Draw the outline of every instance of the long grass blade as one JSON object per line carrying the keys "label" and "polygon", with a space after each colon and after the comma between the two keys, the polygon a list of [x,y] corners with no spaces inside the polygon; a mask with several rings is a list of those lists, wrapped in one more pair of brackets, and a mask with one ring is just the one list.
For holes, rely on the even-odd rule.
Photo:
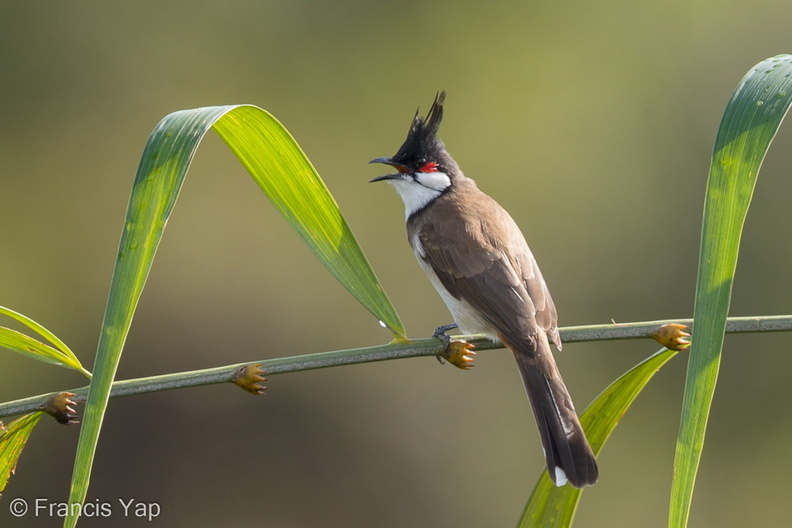
{"label": "long grass blade", "polygon": [[[394,333],[397,339],[405,340],[403,326],[383,291],[328,191],[299,147],[281,124],[262,109],[245,105],[202,108],[177,112],[164,117],[153,131],[144,150],[131,195],[99,341],[93,379],[89,389],[75,463],[69,503],[82,503],[86,497],[92,465],[110,390],[135,310],[168,219],[174,206],[194,153],[207,131],[214,127],[318,258],[353,295]],[[64,527],[76,526],[77,516],[64,518]]]}
{"label": "long grass blade", "polygon": [[687,526],[695,481],[701,455],[709,413],[718,375],[725,329],[743,226],[764,157],[792,101],[792,56],[784,55],[764,60],[749,71],[737,86],[726,107],[716,139],[706,192],[694,314],[694,335],[688,365],[680,427],[676,448],[669,514],[669,527],[680,528]]}

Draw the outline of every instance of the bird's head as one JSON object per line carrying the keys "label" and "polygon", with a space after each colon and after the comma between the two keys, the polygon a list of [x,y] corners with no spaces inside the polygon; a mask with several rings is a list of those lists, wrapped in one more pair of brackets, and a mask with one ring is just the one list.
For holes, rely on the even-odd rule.
{"label": "bird's head", "polygon": [[373,159],[368,163],[382,163],[394,167],[398,172],[373,178],[370,182],[385,181],[394,185],[405,203],[407,216],[421,209],[445,192],[451,189],[459,169],[455,161],[451,158],[437,134],[443,115],[443,104],[446,92],[439,92],[426,117],[422,118],[417,112],[412,122],[406,139],[394,156]]}

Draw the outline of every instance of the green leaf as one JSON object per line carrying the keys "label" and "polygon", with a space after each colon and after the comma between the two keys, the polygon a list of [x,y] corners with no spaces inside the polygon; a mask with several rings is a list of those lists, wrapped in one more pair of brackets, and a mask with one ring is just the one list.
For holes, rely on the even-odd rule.
{"label": "green leaf", "polygon": [[[391,330],[398,340],[405,340],[403,326],[324,184],[296,142],[276,119],[260,108],[244,105],[199,108],[172,113],[161,120],[152,133],[144,150],[131,195],[98,346],[93,379],[90,384],[73,473],[69,503],[82,503],[87,493],[93,459],[110,390],[134,313],[162,235],[195,151],[208,130],[214,128],[317,257],[358,300]],[[64,526],[71,527],[76,524],[76,517],[66,517]]]}
{"label": "green leaf", "polygon": [[688,366],[679,434],[677,441],[669,516],[669,527],[681,528],[687,525],[694,486],[701,455],[709,412],[716,384],[742,230],[757,178],[766,153],[792,101],[792,55],[781,55],[761,62],[748,72],[737,86],[726,107],[715,142],[706,193],[694,314],[694,334]]}
{"label": "green leaf", "polygon": [[53,344],[54,348],[20,332],[0,326],[0,347],[4,347],[32,358],[52,364],[69,368],[79,371],[90,378],[91,374],[83,367],[78,359],[68,346],[47,329],[27,316],[5,307],[0,306],[0,313],[16,320],[39,334]]}
{"label": "green leaf", "polygon": [[0,346],[34,359],[51,364],[75,369],[79,369],[79,363],[74,363],[71,359],[55,349],[18,331],[3,327],[0,327]]}
{"label": "green leaf", "polygon": [[33,429],[45,413],[39,412],[35,412],[21,417],[15,420],[5,428],[0,421],[0,493],[4,490],[10,477],[14,472],[17,462],[26,443]]}
{"label": "green leaf", "polygon": [[[598,455],[614,429],[637,396],[657,371],[678,352],[672,350],[663,349],[643,361],[624,374],[608,386],[588,407],[579,417],[594,454]],[[571,526],[582,491],[568,485],[557,488],[544,469],[529,499],[518,525],[519,528],[539,527],[544,528],[559,528]]]}
{"label": "green leaf", "polygon": [[322,263],[356,299],[391,330],[398,341],[405,341],[404,328],[395,310],[385,294],[332,196],[305,155],[288,132],[271,114],[252,106],[239,106],[215,123],[213,128],[237,157],[279,211]]}

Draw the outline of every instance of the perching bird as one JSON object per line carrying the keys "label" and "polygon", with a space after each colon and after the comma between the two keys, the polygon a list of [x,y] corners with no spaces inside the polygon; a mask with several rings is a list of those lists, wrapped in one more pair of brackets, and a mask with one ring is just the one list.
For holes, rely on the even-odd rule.
{"label": "perching bird", "polygon": [[550,347],[551,341],[560,349],[556,309],[536,261],[522,233],[510,215],[491,197],[479,190],[475,182],[463,174],[437,135],[443,115],[444,92],[438,94],[425,120],[416,113],[405,141],[394,156],[373,159],[370,163],[383,163],[394,167],[398,172],[374,178],[371,182],[386,181],[395,187],[404,202],[408,240],[418,261],[450,311],[458,328],[465,334],[483,334],[504,344],[515,356],[538,425],[550,477],[558,487],[568,482],[578,488],[596,483],[598,476],[597,463],[580,424],[571,399],[559,372]]}

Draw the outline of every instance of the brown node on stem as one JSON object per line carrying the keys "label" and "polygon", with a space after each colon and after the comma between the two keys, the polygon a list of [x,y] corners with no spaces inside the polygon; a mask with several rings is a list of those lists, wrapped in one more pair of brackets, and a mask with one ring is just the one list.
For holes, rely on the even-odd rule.
{"label": "brown node on stem", "polygon": [[473,351],[474,345],[463,340],[451,340],[445,350],[438,355],[438,357],[446,360],[453,365],[460,369],[467,370],[475,366],[473,363],[476,352]]}
{"label": "brown node on stem", "polygon": [[682,324],[673,323],[664,325],[649,333],[650,336],[668,349],[679,351],[684,350],[690,347],[691,339],[691,334],[686,331],[690,327]]}
{"label": "brown node on stem", "polygon": [[252,394],[259,395],[264,395],[267,388],[261,383],[267,380],[262,376],[266,373],[261,367],[261,363],[245,365],[236,370],[231,380],[235,384],[244,390]]}
{"label": "brown node on stem", "polygon": [[51,397],[46,401],[38,406],[39,410],[45,412],[54,418],[59,423],[65,425],[74,425],[80,423],[77,419],[78,415],[72,406],[79,403],[69,399],[75,396],[73,393],[65,392],[61,392]]}

